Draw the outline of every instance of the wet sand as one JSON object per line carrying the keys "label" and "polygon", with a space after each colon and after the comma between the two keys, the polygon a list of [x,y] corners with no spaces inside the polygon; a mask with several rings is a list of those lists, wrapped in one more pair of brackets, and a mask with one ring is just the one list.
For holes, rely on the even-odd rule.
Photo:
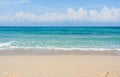
{"label": "wet sand", "polygon": [[31,48],[27,49],[23,49],[19,48],[21,49],[17,48],[15,49],[6,49],[0,50],[0,55],[3,55],[1,56],[6,55],[109,55],[114,56],[112,55],[118,56],[119,55],[120,57],[120,51],[116,50],[68,50],[54,49],[33,49],[35,48],[31,49],[33,48],[29,49]]}
{"label": "wet sand", "polygon": [[29,56],[27,55],[21,56],[16,55],[18,56],[13,55],[15,56],[0,56],[0,77],[120,77],[120,56],[96,55],[42,55],[33,55]]}

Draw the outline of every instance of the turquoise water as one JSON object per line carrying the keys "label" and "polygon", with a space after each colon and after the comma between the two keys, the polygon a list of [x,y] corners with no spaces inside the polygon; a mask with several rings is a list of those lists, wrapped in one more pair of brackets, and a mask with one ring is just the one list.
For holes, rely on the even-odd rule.
{"label": "turquoise water", "polygon": [[50,49],[54,48],[71,49],[120,49],[120,27],[0,27],[0,48],[4,49],[9,48],[52,48]]}

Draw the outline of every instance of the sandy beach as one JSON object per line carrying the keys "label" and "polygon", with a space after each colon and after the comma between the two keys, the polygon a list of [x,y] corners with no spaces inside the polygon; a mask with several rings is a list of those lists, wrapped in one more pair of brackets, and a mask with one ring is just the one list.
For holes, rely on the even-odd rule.
{"label": "sandy beach", "polygon": [[25,55],[23,56],[17,56],[13,55],[15,56],[0,56],[0,77],[120,77],[120,56],[116,56],[98,55],[64,55],[53,55],[49,56],[47,55],[41,56],[43,55],[35,56],[36,55],[30,56]]}

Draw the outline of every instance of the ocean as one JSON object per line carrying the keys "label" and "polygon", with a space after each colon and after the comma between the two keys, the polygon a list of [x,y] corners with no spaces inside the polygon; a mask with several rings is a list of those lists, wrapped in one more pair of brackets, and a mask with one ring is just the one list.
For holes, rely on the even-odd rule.
{"label": "ocean", "polygon": [[37,48],[54,49],[72,50],[76,49],[81,50],[120,50],[120,27],[0,27],[0,49],[8,49],[21,48],[25,49],[34,48],[32,49]]}

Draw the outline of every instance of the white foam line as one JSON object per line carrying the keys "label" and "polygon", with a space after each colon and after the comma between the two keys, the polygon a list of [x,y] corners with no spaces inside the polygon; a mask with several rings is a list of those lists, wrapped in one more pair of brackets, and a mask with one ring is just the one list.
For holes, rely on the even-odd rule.
{"label": "white foam line", "polygon": [[49,50],[68,50],[66,51],[73,50],[77,50],[90,51],[88,50],[95,51],[112,51],[112,50],[116,51],[120,51],[120,49],[118,48],[111,49],[110,47],[110,49],[106,48],[65,48],[51,47],[19,47],[11,46],[13,47],[1,48],[0,49],[1,50],[9,50],[14,49],[12,50],[17,49],[23,49],[27,50],[36,49]]}
{"label": "white foam line", "polygon": [[11,42],[1,43],[0,42],[0,47],[7,47],[11,45],[14,41],[9,41]]}

